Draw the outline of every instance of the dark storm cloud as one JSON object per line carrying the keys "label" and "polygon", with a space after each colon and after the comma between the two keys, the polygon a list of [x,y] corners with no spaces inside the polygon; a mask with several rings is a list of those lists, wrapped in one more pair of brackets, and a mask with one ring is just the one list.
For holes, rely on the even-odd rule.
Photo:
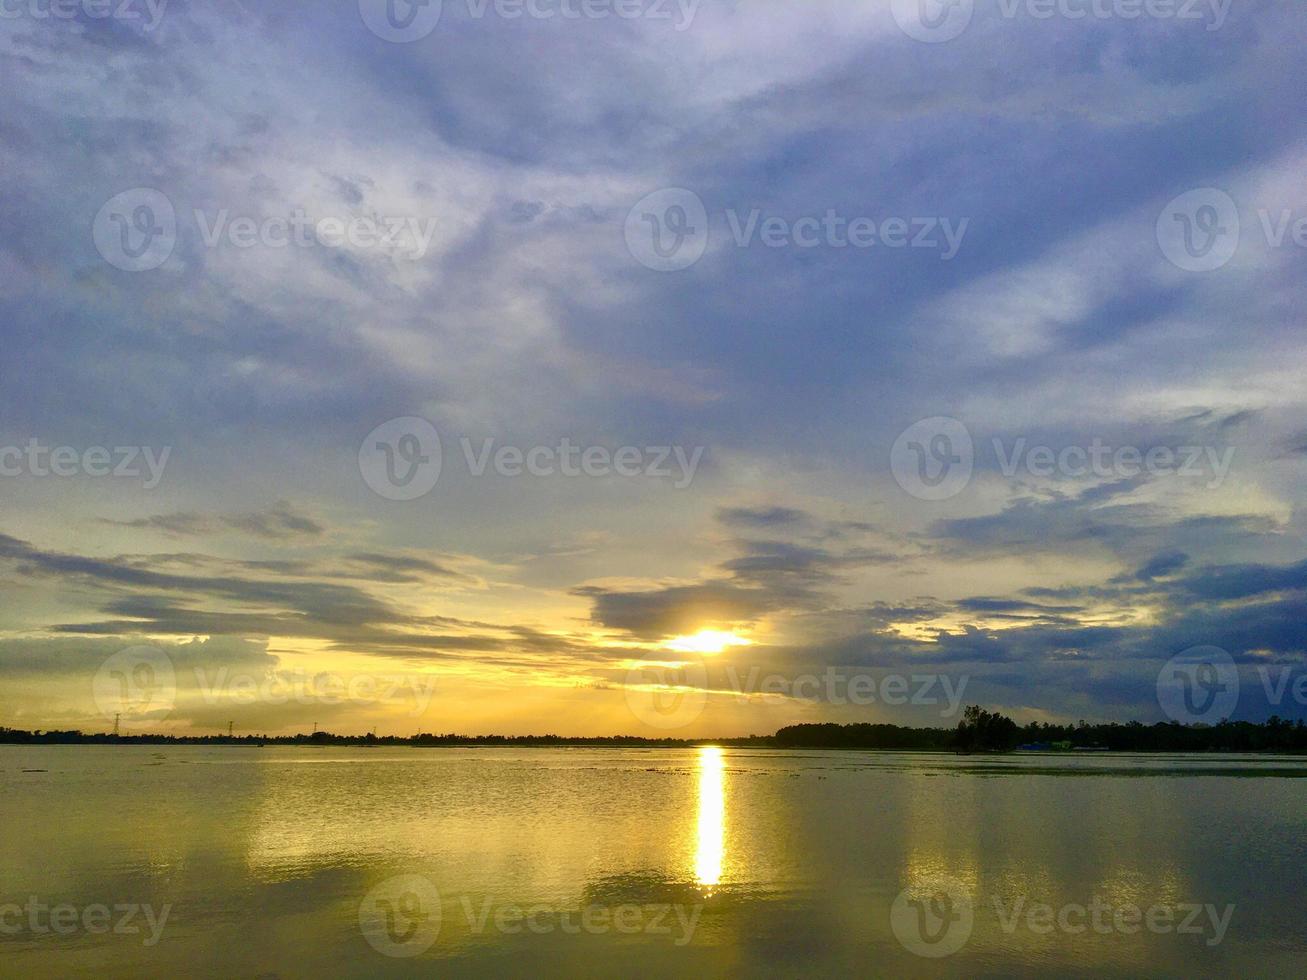
{"label": "dark storm cloud", "polygon": [[1201,599],[1222,601],[1243,599],[1268,593],[1307,588],[1307,561],[1285,567],[1275,567],[1264,565],[1247,565],[1204,568],[1184,577],[1178,584],[1181,589]]}
{"label": "dark storm cloud", "polygon": [[709,582],[695,585],[673,586],[655,590],[629,592],[604,590],[597,587],[582,587],[573,592],[592,601],[591,619],[604,627],[625,631],[639,637],[654,639],[694,632],[702,628],[755,621],[771,608],[774,597],[762,589],[742,587],[728,582]]}
{"label": "dark storm cloud", "polygon": [[925,538],[950,554],[978,556],[1001,554],[1102,550],[1129,560],[1143,559],[1148,552],[1219,554],[1251,548],[1282,547],[1282,524],[1262,514],[1184,514],[1169,504],[1129,498],[1131,493],[1150,484],[1148,478],[1138,477],[1095,485],[1074,494],[1052,488],[1037,494],[1021,493],[997,512],[974,517],[942,519],[931,525]]}
{"label": "dark storm cloud", "polygon": [[1134,572],[1133,576],[1136,580],[1147,582],[1157,578],[1169,576],[1185,567],[1189,562],[1189,556],[1181,551],[1170,551],[1156,555]]}

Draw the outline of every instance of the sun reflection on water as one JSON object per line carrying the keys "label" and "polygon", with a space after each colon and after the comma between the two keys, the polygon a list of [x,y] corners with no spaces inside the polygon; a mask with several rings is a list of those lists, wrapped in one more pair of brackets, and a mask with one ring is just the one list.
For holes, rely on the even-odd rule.
{"label": "sun reflection on water", "polygon": [[700,748],[698,757],[699,773],[697,846],[695,861],[695,876],[699,885],[710,892],[721,881],[724,850],[725,809],[724,778],[724,760],[722,751],[719,747],[705,746]]}

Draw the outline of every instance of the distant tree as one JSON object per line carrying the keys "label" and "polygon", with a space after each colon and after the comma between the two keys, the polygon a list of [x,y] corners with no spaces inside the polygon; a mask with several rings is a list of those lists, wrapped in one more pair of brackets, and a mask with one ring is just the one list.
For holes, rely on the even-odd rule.
{"label": "distant tree", "polygon": [[1021,729],[1009,718],[996,712],[989,712],[977,705],[970,705],[965,709],[956,731],[955,744],[959,750],[995,752],[1012,750],[1018,743]]}

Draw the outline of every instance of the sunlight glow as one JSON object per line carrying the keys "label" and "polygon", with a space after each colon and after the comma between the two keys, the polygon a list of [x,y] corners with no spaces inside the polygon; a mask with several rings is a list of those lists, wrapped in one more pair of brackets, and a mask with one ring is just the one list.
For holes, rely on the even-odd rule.
{"label": "sunlight glow", "polygon": [[697,847],[695,862],[695,876],[699,885],[707,889],[715,887],[721,881],[724,849],[725,811],[724,776],[724,760],[721,748],[705,745],[699,751],[699,781]]}
{"label": "sunlight glow", "polygon": [[678,652],[704,654],[719,654],[731,647],[751,645],[752,641],[726,631],[703,630],[693,635],[676,637],[668,643],[668,648]]}

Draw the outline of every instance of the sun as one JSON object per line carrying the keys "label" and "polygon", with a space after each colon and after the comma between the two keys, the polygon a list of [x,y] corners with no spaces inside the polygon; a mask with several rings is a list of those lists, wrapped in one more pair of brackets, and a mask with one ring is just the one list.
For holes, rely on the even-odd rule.
{"label": "sun", "polygon": [[732,647],[751,645],[752,641],[727,631],[702,630],[695,634],[676,637],[667,644],[668,648],[677,652],[710,655],[719,654]]}

